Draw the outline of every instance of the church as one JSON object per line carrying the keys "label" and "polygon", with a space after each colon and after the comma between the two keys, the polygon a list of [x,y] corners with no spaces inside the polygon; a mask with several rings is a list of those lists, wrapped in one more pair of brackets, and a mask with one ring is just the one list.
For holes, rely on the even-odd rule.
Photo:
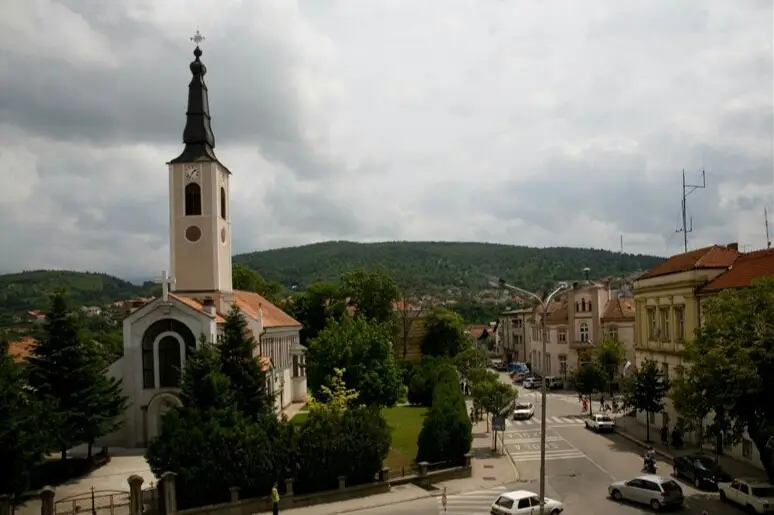
{"label": "church", "polygon": [[232,289],[231,223],[229,199],[231,172],[216,156],[205,77],[207,69],[201,61],[202,52],[199,45],[202,39],[198,33],[192,40],[197,44],[190,67],[192,76],[188,92],[187,118],[183,136],[184,150],[168,163],[171,273],[161,272],[162,295],[127,317],[123,323],[123,357],[110,366],[107,373],[122,381],[123,390],[130,402],[125,423],[119,431],[100,440],[98,444],[128,447],[144,447],[160,433],[162,416],[170,406],[180,403],[177,393],[187,354],[204,340],[217,343],[227,313],[236,304],[246,319],[249,330],[258,343],[255,356],[267,370],[269,389],[275,394],[277,410],[281,411],[291,404],[306,402],[306,387],[304,349],[299,340],[301,324],[256,293]]}

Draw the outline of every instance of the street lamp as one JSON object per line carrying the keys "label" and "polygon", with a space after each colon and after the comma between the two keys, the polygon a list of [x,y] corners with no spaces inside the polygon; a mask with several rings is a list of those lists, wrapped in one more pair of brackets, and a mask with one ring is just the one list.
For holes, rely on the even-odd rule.
{"label": "street lamp", "polygon": [[[543,311],[541,318],[541,325],[542,355],[541,359],[544,362],[547,350],[546,333],[546,316],[548,312],[548,307],[555,296],[564,292],[570,288],[569,284],[565,282],[561,282],[544,300],[534,293],[506,283],[504,279],[500,278],[497,284],[501,287],[505,287],[519,292],[536,300],[541,304]],[[546,472],[545,468],[546,454],[546,423],[547,387],[545,379],[541,383],[541,424],[540,443],[541,447],[540,452],[540,486],[539,488],[540,508],[539,515],[545,515],[545,488]]]}

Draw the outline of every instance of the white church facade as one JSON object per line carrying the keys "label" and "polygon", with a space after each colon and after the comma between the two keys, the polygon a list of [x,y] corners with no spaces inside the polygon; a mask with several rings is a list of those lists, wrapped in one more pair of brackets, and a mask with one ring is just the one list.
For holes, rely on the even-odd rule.
{"label": "white church facade", "polygon": [[232,290],[231,224],[229,198],[231,172],[214,156],[215,143],[210,121],[207,87],[204,82],[206,68],[200,60],[202,53],[197,44],[190,67],[192,78],[189,88],[187,118],[183,140],[185,147],[182,154],[168,163],[170,208],[170,242],[171,274],[161,273],[162,296],[128,316],[123,323],[124,354],[108,370],[109,375],[121,379],[124,392],[130,404],[126,414],[126,422],[119,431],[100,440],[99,444],[129,447],[144,447],[160,433],[162,418],[169,406],[181,403],[177,396],[181,374],[185,367],[186,356],[203,340],[217,343],[227,313],[233,305],[238,305],[257,344],[255,356],[267,370],[269,387],[275,395],[277,411],[306,400],[304,349],[300,342],[300,323],[256,293]]}

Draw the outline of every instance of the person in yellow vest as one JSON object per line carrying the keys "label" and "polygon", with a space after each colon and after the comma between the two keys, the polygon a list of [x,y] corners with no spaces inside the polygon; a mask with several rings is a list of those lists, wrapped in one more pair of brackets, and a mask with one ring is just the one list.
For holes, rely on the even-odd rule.
{"label": "person in yellow vest", "polygon": [[276,482],[273,485],[271,492],[271,497],[273,508],[273,515],[279,515],[279,504],[280,498],[277,486],[278,486]]}

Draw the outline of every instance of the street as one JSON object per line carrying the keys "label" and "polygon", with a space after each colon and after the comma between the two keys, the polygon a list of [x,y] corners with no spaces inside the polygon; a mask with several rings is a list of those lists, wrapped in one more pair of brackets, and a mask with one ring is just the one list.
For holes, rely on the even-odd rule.
{"label": "street", "polygon": [[[608,498],[607,486],[613,481],[626,480],[641,474],[644,449],[617,434],[598,434],[585,428],[577,396],[565,393],[548,393],[546,448],[546,495],[564,502],[568,513],[592,513],[596,515],[627,515],[653,512],[649,507],[620,504]],[[505,447],[513,460],[526,489],[539,492],[540,462],[540,392],[520,389],[520,400],[533,403],[536,408],[534,419],[529,421],[509,421],[504,438]],[[711,515],[734,512],[733,508],[721,504],[716,493],[698,491],[691,485],[678,480],[686,496],[685,510],[681,513],[700,515],[703,509]],[[672,465],[657,460],[658,475],[671,475]]]}

